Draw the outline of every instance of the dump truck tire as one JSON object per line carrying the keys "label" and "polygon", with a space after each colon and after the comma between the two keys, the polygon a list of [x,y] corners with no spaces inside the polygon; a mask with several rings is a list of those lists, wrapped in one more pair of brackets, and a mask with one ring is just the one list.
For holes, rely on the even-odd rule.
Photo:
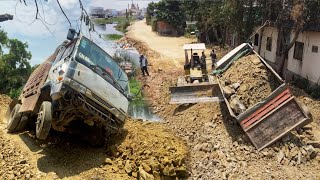
{"label": "dump truck tire", "polygon": [[16,126],[15,132],[20,132],[24,130],[25,130],[25,128],[29,120],[28,116],[23,113],[20,121],[17,127]]}
{"label": "dump truck tire", "polygon": [[48,135],[51,128],[52,120],[52,107],[51,102],[45,101],[44,101],[41,105],[38,115],[36,125],[36,136],[37,138],[42,140],[46,139]]}
{"label": "dump truck tire", "polygon": [[12,110],[11,112],[10,107],[8,108],[7,117],[6,116],[7,120],[7,127],[6,127],[8,131],[8,132],[12,133],[10,132],[15,132],[15,131],[19,124],[21,119],[22,113],[19,113],[19,112],[21,105],[22,104],[16,104]]}

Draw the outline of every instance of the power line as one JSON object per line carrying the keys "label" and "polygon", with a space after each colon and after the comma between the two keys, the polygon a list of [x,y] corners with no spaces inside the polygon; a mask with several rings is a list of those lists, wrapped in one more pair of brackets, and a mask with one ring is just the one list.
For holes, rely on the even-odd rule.
{"label": "power line", "polygon": [[69,19],[62,8],[60,4],[59,0],[56,0],[62,12],[68,21],[71,28],[72,25]]}

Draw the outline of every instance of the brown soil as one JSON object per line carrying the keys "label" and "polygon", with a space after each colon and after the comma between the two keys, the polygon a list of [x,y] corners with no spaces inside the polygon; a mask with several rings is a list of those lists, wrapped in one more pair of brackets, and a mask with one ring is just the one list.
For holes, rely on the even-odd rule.
{"label": "brown soil", "polygon": [[[221,80],[225,86],[231,86],[236,83],[240,83],[240,86],[235,89],[235,94],[239,99],[241,103],[243,103],[246,109],[250,108],[260,102],[266,99],[275,89],[279,87],[280,83],[278,79],[276,79],[275,75],[269,70],[267,68],[259,59],[254,53],[253,55],[249,55],[241,58],[233,63],[226,72],[223,73]],[[230,102],[231,96],[228,97]]]}
{"label": "brown soil", "polygon": [[[82,179],[133,179],[172,178],[177,177],[181,178],[189,176],[186,165],[186,161],[188,154],[188,149],[182,140],[174,136],[163,124],[159,123],[144,122],[128,119],[126,123],[123,131],[109,142],[106,148],[91,148],[85,143],[73,136],[52,131],[46,141],[40,141],[35,138],[35,133],[32,128],[27,131],[19,134],[7,134],[5,128],[6,124],[1,117],[0,123],[1,127],[0,136],[0,163],[2,168],[0,170],[0,179],[55,179],[59,178]],[[0,100],[0,112],[3,118],[7,107],[11,100],[8,96],[1,95]]]}
{"label": "brown soil", "polygon": [[[320,156],[313,156],[320,152],[317,147],[314,151],[306,152],[308,145],[308,141],[319,141],[320,139],[318,126],[313,123],[306,128],[290,134],[272,146],[267,148],[260,152],[257,151],[236,121],[230,117],[229,113],[225,104],[211,103],[199,104],[169,105],[170,98],[169,87],[176,84],[177,78],[183,74],[183,61],[184,55],[183,51],[179,52],[172,51],[168,48],[169,53],[161,51],[167,43],[172,43],[172,37],[162,37],[162,45],[158,44],[155,38],[147,38],[156,36],[156,34],[147,30],[148,26],[143,22],[139,22],[132,25],[126,41],[135,45],[139,51],[149,55],[151,77],[141,77],[139,78],[146,86],[144,94],[149,98],[150,104],[154,107],[154,111],[163,118],[168,127],[172,129],[175,134],[185,140],[190,149],[190,155],[187,164],[191,170],[191,179],[320,179]],[[297,160],[297,150],[300,151],[303,160],[298,165]],[[218,57],[222,57],[221,52],[215,47]],[[315,100],[311,100],[310,103],[319,103],[320,101]],[[182,44],[176,44],[176,46],[182,49]],[[152,43],[152,48],[147,47]],[[169,55],[176,52],[175,56]],[[179,62],[180,66],[174,66]],[[317,117],[313,119],[319,119],[320,116]]]}

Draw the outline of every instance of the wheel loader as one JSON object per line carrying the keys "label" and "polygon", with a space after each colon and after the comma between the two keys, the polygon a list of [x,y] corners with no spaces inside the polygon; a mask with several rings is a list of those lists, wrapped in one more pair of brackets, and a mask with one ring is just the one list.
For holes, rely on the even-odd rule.
{"label": "wheel loader", "polygon": [[[223,101],[223,96],[219,88],[219,86],[214,76],[208,74],[206,63],[201,61],[199,54],[205,51],[205,43],[195,43],[193,44],[185,44],[183,47],[185,53],[184,76],[179,76],[176,86],[171,87],[169,88],[171,96],[171,104],[197,103],[202,102],[212,102]],[[189,57],[189,52],[190,54],[190,60]]]}

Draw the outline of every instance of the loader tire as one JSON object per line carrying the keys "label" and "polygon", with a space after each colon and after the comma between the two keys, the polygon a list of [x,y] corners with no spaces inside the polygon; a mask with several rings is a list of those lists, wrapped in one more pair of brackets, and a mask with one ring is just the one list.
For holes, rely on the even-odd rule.
{"label": "loader tire", "polygon": [[6,127],[9,133],[15,132],[15,131],[19,124],[21,119],[22,113],[19,113],[19,112],[21,105],[22,104],[16,104],[12,110],[11,111],[10,107],[8,108],[7,115],[7,127]]}
{"label": "loader tire", "polygon": [[42,140],[46,139],[48,135],[51,128],[52,120],[52,107],[51,102],[45,101],[44,101],[41,105],[38,115],[36,125],[36,136],[37,138]]}

